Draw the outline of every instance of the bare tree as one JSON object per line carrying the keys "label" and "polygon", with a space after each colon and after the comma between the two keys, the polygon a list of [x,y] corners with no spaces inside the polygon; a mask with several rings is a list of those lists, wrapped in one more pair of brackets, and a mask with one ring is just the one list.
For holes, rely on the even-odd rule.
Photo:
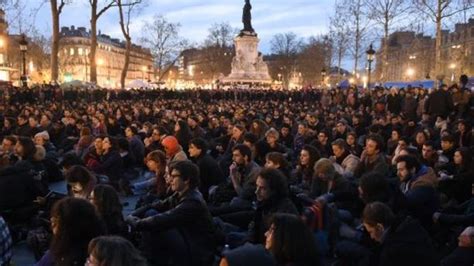
{"label": "bare tree", "polygon": [[343,15],[343,7],[341,6],[341,2],[336,1],[334,10],[334,14],[330,17],[329,36],[334,54],[334,59],[336,60],[339,76],[341,73],[341,67],[343,59],[347,56],[347,50],[349,46],[349,40],[350,38],[349,33],[350,31],[347,19]]}
{"label": "bare tree", "polygon": [[71,2],[67,0],[50,0],[51,11],[52,19],[52,32],[51,55],[51,59],[50,57],[51,65],[51,81],[58,81],[59,68],[58,55],[59,50],[60,28],[60,16],[62,12],[65,5]]}
{"label": "bare tree", "polygon": [[349,50],[353,57],[353,64],[354,66],[353,71],[357,71],[359,67],[359,62],[360,58],[364,55],[365,50],[363,49],[367,35],[370,25],[370,21],[368,17],[368,9],[366,4],[364,0],[341,0],[339,7],[341,11],[340,15],[344,17],[347,21],[349,30],[347,33],[349,36]]}
{"label": "bare tree", "polygon": [[413,1],[420,12],[435,23],[436,28],[435,47],[435,74],[437,78],[442,79],[443,75],[443,70],[441,66],[442,27],[444,20],[457,14],[464,11],[474,8],[474,4],[472,0],[413,0]]}
{"label": "bare tree", "polygon": [[100,17],[108,10],[116,4],[116,0],[88,0],[91,8],[91,16],[90,20],[91,28],[91,40],[89,57],[90,59],[90,81],[96,83],[97,81],[97,64],[95,59],[96,55],[97,43],[97,22]]}
{"label": "bare tree", "polygon": [[404,17],[411,8],[407,0],[365,0],[365,5],[367,5],[369,12],[369,16],[371,20],[372,20],[381,27],[383,31],[382,54],[380,62],[381,70],[381,80],[385,80],[387,76],[388,54],[388,41],[389,35],[392,30],[394,24]]}
{"label": "bare tree", "polygon": [[291,74],[295,71],[297,60],[298,55],[303,47],[303,40],[296,35],[296,34],[292,32],[287,33],[275,35],[271,40],[271,51],[276,57],[275,65],[277,73],[281,75],[282,82],[288,87]]}
{"label": "bare tree", "polygon": [[155,66],[158,70],[158,80],[160,81],[176,62],[179,58],[181,51],[189,46],[188,41],[183,38],[179,35],[180,24],[178,23],[169,22],[163,15],[155,15],[152,22],[145,22],[145,23],[142,29],[142,35],[140,42],[146,47],[150,49],[154,58]]}
{"label": "bare tree", "polygon": [[200,66],[200,71],[202,71],[204,77],[207,77],[212,80],[216,80],[219,74],[223,74],[226,75],[230,73],[231,69],[231,62],[234,54],[233,43],[233,38],[238,31],[238,30],[231,27],[229,23],[215,23],[208,30],[208,35],[202,46],[202,50],[203,58],[205,63]]}
{"label": "bare tree", "polygon": [[122,89],[126,88],[125,87],[125,81],[127,74],[130,60],[130,56],[132,44],[130,33],[130,22],[133,12],[144,2],[141,0],[116,0],[119,11],[120,21],[119,21],[122,33],[125,39],[126,44],[126,48],[124,64],[121,73],[120,84]]}
{"label": "bare tree", "polygon": [[320,36],[316,37],[310,37],[307,42],[308,43],[303,44],[302,48],[298,55],[297,62],[297,68],[302,77],[303,81],[314,84],[319,84],[322,77],[320,70],[329,66],[330,66],[332,45],[330,40],[328,36]]}

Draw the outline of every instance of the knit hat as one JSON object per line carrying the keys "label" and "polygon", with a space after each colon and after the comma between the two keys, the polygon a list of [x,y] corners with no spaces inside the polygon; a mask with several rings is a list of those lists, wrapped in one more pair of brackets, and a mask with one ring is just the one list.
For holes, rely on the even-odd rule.
{"label": "knit hat", "polygon": [[333,179],[336,173],[335,168],[332,161],[326,158],[321,158],[321,159],[317,161],[314,167],[314,172],[317,173],[324,173],[327,178],[329,179]]}
{"label": "knit hat", "polygon": [[179,147],[179,143],[177,139],[173,136],[168,136],[164,138],[161,143],[165,149],[166,153],[166,154],[170,155],[174,154],[178,151]]}
{"label": "knit hat", "polygon": [[44,140],[49,141],[50,139],[49,133],[45,130],[46,131],[42,131],[38,133],[34,136],[35,138],[38,137],[42,137]]}

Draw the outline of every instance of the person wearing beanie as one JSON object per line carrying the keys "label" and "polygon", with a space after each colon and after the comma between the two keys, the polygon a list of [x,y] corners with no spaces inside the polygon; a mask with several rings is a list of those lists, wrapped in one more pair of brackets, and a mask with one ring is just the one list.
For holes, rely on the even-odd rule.
{"label": "person wearing beanie", "polygon": [[163,139],[161,143],[164,148],[166,155],[167,158],[169,163],[180,161],[184,161],[188,160],[186,153],[183,150],[176,137],[172,136],[168,136]]}

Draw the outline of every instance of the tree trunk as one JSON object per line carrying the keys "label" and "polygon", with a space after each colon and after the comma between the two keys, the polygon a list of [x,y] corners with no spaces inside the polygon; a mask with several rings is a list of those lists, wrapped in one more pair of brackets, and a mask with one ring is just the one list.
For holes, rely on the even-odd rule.
{"label": "tree trunk", "polygon": [[388,10],[385,14],[384,33],[384,38],[382,59],[381,66],[382,64],[382,74],[381,81],[386,81],[387,79],[388,71],[387,73],[388,61],[388,52],[389,44],[388,46],[389,30],[389,23]]}
{"label": "tree trunk", "polygon": [[131,48],[131,38],[128,36],[126,36],[126,48],[125,59],[121,74],[120,85],[121,83],[121,88],[124,89],[125,87],[125,82],[128,70],[130,60]]}
{"label": "tree trunk", "polygon": [[443,73],[442,74],[441,63],[441,54],[442,34],[442,9],[441,4],[442,6],[442,1],[439,0],[437,5],[436,16],[436,30],[435,51],[435,72],[436,78],[440,77]]}
{"label": "tree trunk", "polygon": [[57,0],[51,0],[50,2],[51,6],[52,20],[52,35],[51,58],[51,81],[56,82],[58,81],[58,76],[59,68],[58,63],[59,41],[59,19],[60,11],[57,6]]}
{"label": "tree trunk", "polygon": [[93,1],[91,5],[91,21],[90,19],[91,27],[91,35],[90,52],[89,57],[90,55],[90,82],[95,83],[97,83],[97,69],[96,60],[97,36],[97,6],[97,2]]}

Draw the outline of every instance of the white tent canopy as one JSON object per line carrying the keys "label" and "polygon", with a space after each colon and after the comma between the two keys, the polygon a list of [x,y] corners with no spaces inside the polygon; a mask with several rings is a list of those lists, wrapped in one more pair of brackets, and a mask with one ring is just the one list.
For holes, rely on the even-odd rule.
{"label": "white tent canopy", "polygon": [[134,80],[127,84],[126,87],[127,89],[140,88],[149,88],[153,87],[152,85],[147,82],[143,80],[140,80],[136,79],[138,80]]}

